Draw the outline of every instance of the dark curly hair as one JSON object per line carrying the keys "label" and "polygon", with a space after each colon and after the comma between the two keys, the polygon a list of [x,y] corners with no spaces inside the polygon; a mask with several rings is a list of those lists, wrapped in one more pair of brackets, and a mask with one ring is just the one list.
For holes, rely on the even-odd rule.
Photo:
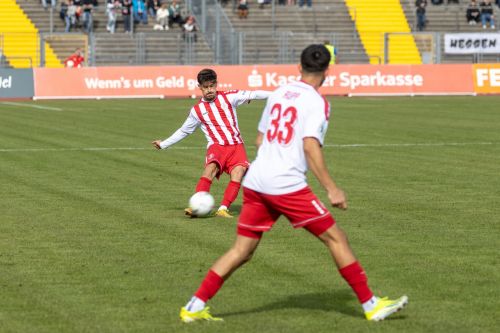
{"label": "dark curly hair", "polygon": [[200,71],[197,76],[197,80],[200,85],[204,83],[204,82],[208,82],[217,81],[217,75],[215,71],[211,69],[207,69],[207,68]]}
{"label": "dark curly hair", "polygon": [[306,72],[311,73],[315,73],[324,72],[329,66],[331,58],[330,52],[328,50],[324,45],[320,44],[312,44],[307,47],[302,51],[301,58],[301,63],[302,69]]}

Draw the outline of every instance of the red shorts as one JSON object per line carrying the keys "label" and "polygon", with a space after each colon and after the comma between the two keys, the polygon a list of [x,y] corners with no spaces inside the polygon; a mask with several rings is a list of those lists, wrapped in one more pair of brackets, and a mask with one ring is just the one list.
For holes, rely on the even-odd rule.
{"label": "red shorts", "polygon": [[282,215],[288,219],[294,228],[307,227],[316,223],[321,223],[324,227],[324,231],[336,223],[330,213],[308,186],[299,191],[282,195],[270,195],[257,192],[244,187],[243,192],[243,206],[239,217],[238,228],[243,229],[260,232],[269,231],[277,219]]}
{"label": "red shorts", "polygon": [[244,145],[242,144],[222,146],[217,144],[212,144],[208,149],[206,155],[206,161],[205,166],[211,163],[215,163],[219,166],[219,171],[216,176],[218,179],[223,172],[230,174],[234,167],[240,165],[248,168],[250,164],[248,161]]}

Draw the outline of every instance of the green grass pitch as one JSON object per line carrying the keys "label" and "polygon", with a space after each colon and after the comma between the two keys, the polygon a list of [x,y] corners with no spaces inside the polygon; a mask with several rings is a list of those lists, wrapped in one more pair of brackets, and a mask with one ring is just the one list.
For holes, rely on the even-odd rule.
{"label": "green grass pitch", "polygon": [[[333,98],[333,112],[324,150],[329,169],[350,200],[347,212],[332,211],[338,222],[347,232],[354,250],[368,273],[370,285],[377,295],[395,297],[406,293],[411,301],[404,311],[381,323],[366,322],[353,293],[339,275],[323,245],[302,230],[294,230],[281,218],[272,231],[265,235],[253,261],[236,273],[210,303],[213,313],[224,318],[226,322],[182,324],[178,318],[179,310],[196,290],[211,263],[230,246],[234,238],[236,220],[184,218],[183,211],[203,168],[206,141],[199,130],[170,150],[155,151],[149,143],[154,139],[167,137],[182,124],[194,100],[112,100],[90,101],[0,102],[0,332],[468,332],[500,332],[500,97],[400,97],[396,98]],[[239,121],[251,160],[255,155],[253,143],[263,102],[256,102],[239,108]],[[229,177],[225,176],[211,188],[218,203]],[[325,202],[326,195],[311,176],[310,185]],[[241,194],[232,208],[237,214],[241,207]]]}

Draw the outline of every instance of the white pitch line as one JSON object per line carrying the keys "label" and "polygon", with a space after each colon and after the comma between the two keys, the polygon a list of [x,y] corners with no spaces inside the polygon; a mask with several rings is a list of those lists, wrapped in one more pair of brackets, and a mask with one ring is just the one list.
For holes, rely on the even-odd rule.
{"label": "white pitch line", "polygon": [[[461,143],[457,142],[453,142],[449,143],[404,143],[382,144],[342,144],[324,145],[325,148],[362,148],[395,147],[435,147],[458,146],[489,145],[500,145],[500,142],[465,142]],[[0,152],[53,152],[76,151],[129,151],[150,150],[154,150],[154,148],[136,147],[84,147],[80,148],[0,148]],[[207,146],[187,147],[180,146],[168,148],[168,150],[205,150]],[[249,149],[255,149],[254,145],[246,148]]]}
{"label": "white pitch line", "polygon": [[13,106],[24,107],[28,107],[45,110],[56,111],[63,111],[63,109],[54,107],[43,106],[31,104],[22,103],[8,102],[1,102],[1,104]]}
{"label": "white pitch line", "polygon": [[352,144],[324,145],[324,147],[348,148],[354,148],[375,147],[408,147],[431,146],[457,146],[480,145],[499,145],[500,142],[472,142],[466,143],[452,142],[450,143],[405,143],[383,144]]}

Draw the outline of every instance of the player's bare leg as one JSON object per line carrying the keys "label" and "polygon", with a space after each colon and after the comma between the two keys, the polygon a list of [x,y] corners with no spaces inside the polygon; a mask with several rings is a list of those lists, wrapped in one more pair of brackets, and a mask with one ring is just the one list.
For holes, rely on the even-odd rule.
{"label": "player's bare leg", "polygon": [[357,260],[348,242],[345,232],[341,229],[335,224],[318,237],[328,248],[338,268],[340,269],[349,265],[353,263]]}
{"label": "player's bare leg", "polygon": [[388,316],[402,309],[408,302],[408,296],[403,296],[395,300],[390,300],[386,298],[379,298],[374,296],[367,283],[367,278],[363,269],[357,260],[350,246],[345,232],[335,224],[320,235],[318,237],[328,248],[342,276],[351,287],[356,294],[365,311],[365,315],[368,320],[378,321],[384,319]]}
{"label": "player's bare leg", "polygon": [[237,237],[232,247],[212,265],[211,270],[215,272],[225,280],[236,270],[244,264],[250,261],[261,239],[258,239],[247,237],[241,235],[237,235]]}
{"label": "player's bare leg", "polygon": [[230,181],[226,188],[223,199],[221,205],[216,213],[216,216],[228,218],[234,217],[229,213],[229,208],[236,198],[239,192],[241,186],[241,182],[247,170],[244,166],[239,165],[234,167],[231,171],[230,176]]}
{"label": "player's bare leg", "polygon": [[208,305],[206,307],[206,302],[214,296],[222,286],[225,280],[227,280],[233,272],[251,259],[260,241],[260,237],[256,238],[247,237],[238,234],[236,240],[230,250],[229,250],[214,263],[197,291],[188,303],[181,309],[180,316],[181,320],[185,322],[192,322],[198,320],[206,320],[213,321],[222,319],[214,317],[210,314]]}
{"label": "player's bare leg", "polygon": [[[219,171],[219,166],[215,163],[210,163],[206,165],[200,178],[195,189],[195,193],[200,192],[210,192],[210,188],[213,180]],[[191,208],[187,207],[184,211],[187,216],[189,216],[193,217]]]}

